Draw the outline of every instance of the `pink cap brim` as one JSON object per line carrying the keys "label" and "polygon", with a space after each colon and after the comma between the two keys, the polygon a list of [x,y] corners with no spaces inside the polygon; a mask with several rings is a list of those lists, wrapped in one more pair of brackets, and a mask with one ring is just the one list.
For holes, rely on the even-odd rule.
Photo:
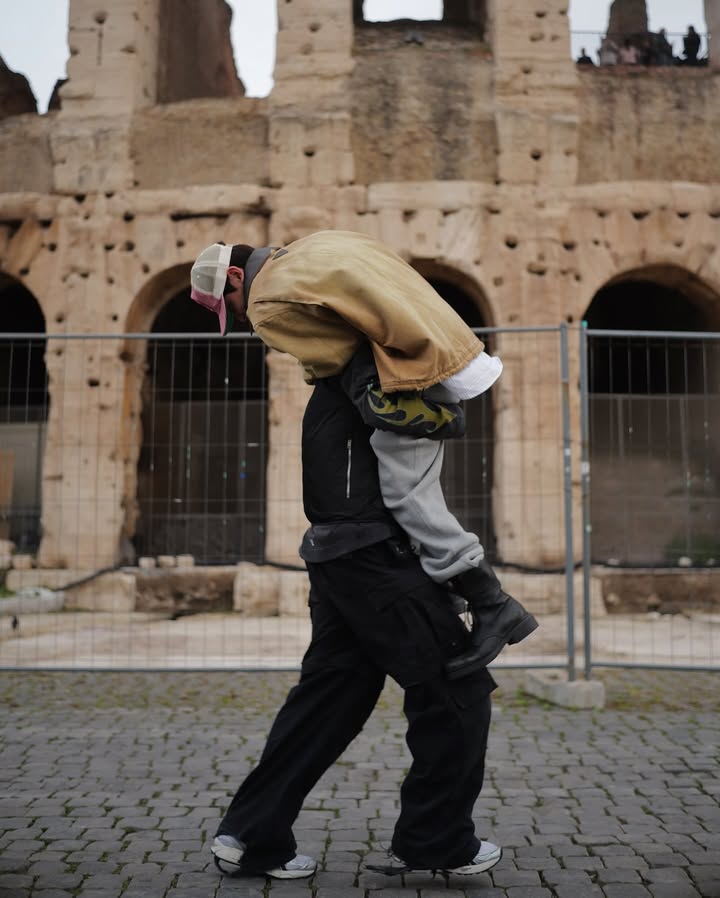
{"label": "pink cap brim", "polygon": [[191,299],[211,311],[216,313],[219,319],[220,332],[223,336],[226,332],[227,314],[225,300],[223,296],[217,297],[211,294],[192,288],[191,291]]}

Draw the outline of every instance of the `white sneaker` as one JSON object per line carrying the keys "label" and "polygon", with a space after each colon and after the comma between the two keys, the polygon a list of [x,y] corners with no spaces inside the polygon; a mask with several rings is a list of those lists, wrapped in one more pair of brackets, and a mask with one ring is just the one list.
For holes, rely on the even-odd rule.
{"label": "white sneaker", "polygon": [[[211,845],[211,851],[215,858],[216,865],[222,872],[230,875],[239,872],[242,858],[245,852],[245,845],[233,836],[227,835],[217,835]],[[306,878],[313,875],[317,866],[316,862],[309,856],[298,855],[281,866],[263,872],[268,876],[280,879],[293,879]],[[221,862],[231,865],[234,869],[226,869]]]}
{"label": "white sneaker", "polygon": [[445,874],[471,875],[483,872],[491,868],[500,861],[502,854],[502,849],[490,842],[481,841],[480,848],[474,857],[468,864],[453,868],[440,867],[432,868],[427,868],[409,865],[390,850],[387,855],[389,863],[384,865],[368,864],[367,869],[389,876],[415,872],[422,872],[427,869]]}
{"label": "white sneaker", "polygon": [[500,860],[502,856],[502,849],[492,843],[488,842],[482,841],[479,849],[475,856],[468,864],[455,868],[449,868],[446,872],[461,875],[469,875],[483,872],[495,866]]}
{"label": "white sneaker", "polygon": [[315,873],[317,865],[315,860],[309,856],[297,855],[282,866],[265,871],[266,875],[278,879],[297,879],[310,877]]}
{"label": "white sneaker", "polygon": [[235,867],[239,867],[243,855],[245,851],[245,844],[229,835],[217,835],[213,840],[211,847],[211,851],[215,858],[216,867],[225,873],[232,873],[238,871],[227,870],[219,863],[223,861]]}

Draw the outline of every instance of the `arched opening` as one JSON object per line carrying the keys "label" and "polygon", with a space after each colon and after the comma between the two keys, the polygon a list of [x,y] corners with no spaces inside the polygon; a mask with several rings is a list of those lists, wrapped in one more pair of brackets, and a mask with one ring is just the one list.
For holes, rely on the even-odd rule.
{"label": "arched opening", "polygon": [[[11,539],[18,552],[32,553],[38,549],[40,538],[42,464],[48,412],[48,380],[45,362],[45,319],[38,303],[32,293],[19,282],[0,273],[0,539]],[[38,334],[37,338],[16,334]]]}
{"label": "arched opening", "polygon": [[223,338],[208,335],[217,331],[217,317],[191,301],[187,287],[174,294],[157,313],[148,342],[142,396],[142,442],[137,469],[138,518],[133,540],[138,556],[192,555],[198,564],[234,564],[241,560],[263,561],[265,517],[265,472],[267,445],[265,353],[261,342],[246,332]]}
{"label": "arched opening", "polygon": [[[597,293],[584,316],[591,332],[588,344],[588,371],[590,423],[592,558],[599,563],[660,566],[677,564],[681,558],[699,565],[713,559],[720,563],[720,415],[720,396],[717,385],[720,368],[720,340],[681,334],[719,331],[720,299],[711,288],[690,272],[667,265],[629,272],[611,281]],[[592,329],[622,332],[608,335],[592,334]],[[659,332],[643,336],[636,331]]]}
{"label": "arched opening", "polygon": [[[493,390],[464,404],[466,419],[466,433],[463,439],[446,441],[442,478],[443,486],[449,507],[466,529],[477,534],[486,551],[489,560],[494,560],[496,553],[496,538],[493,520],[494,422]],[[486,300],[472,280],[460,272],[422,260],[412,263],[416,269],[451,306],[469,326],[475,329],[491,326]],[[489,335],[480,334],[487,350],[491,351]]]}

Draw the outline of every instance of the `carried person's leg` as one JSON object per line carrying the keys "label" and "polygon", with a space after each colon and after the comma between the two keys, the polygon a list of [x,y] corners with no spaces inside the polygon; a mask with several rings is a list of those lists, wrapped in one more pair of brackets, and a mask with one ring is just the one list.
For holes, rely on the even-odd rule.
{"label": "carried person's leg", "polygon": [[[294,858],[296,846],[292,828],[306,795],[362,728],[372,710],[383,687],[384,675],[358,647],[356,640],[321,590],[312,589],[310,602],[313,631],[311,643],[304,658],[299,683],[291,691],[273,723],[265,748],[257,765],[239,788],[220,824],[212,853],[245,871],[264,872],[282,876],[282,866]],[[240,847],[224,846],[222,836],[228,836],[239,843]],[[308,872],[300,871],[295,875],[311,875],[315,865]]]}

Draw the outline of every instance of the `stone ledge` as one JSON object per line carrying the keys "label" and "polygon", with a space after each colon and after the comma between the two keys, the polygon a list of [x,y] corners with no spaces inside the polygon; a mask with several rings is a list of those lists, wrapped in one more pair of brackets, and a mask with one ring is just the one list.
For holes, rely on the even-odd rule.
{"label": "stone ledge", "polygon": [[523,690],[528,694],[540,699],[562,707],[577,709],[596,709],[603,708],[605,704],[605,688],[603,683],[597,680],[581,680],[569,681],[565,672],[553,671],[527,671]]}
{"label": "stone ledge", "polygon": [[45,588],[53,590],[62,590],[69,584],[84,579],[94,572],[90,569],[33,568],[28,570],[15,569],[8,571],[6,578],[6,588],[14,593],[26,588]]}

